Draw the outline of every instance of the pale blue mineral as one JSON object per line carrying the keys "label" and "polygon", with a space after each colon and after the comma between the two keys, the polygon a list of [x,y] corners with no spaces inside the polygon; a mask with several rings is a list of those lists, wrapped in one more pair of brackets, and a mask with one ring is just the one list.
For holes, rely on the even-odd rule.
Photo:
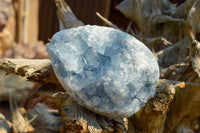
{"label": "pale blue mineral", "polygon": [[150,50],[141,42],[132,36],[121,31],[111,28],[99,26],[92,26],[89,25],[61,31],[55,34],[51,40],[51,43],[47,44],[47,50],[55,72],[59,80],[64,88],[75,101],[82,106],[92,111],[105,116],[112,117],[129,117],[138,111],[142,107],[144,106],[148,99],[154,96],[156,85],[159,79],[159,68],[156,60]]}

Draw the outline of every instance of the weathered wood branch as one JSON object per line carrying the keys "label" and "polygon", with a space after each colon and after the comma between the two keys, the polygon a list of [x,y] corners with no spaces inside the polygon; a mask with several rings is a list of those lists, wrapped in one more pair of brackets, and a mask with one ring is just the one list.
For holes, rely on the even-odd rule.
{"label": "weathered wood branch", "polygon": [[96,12],[96,14],[104,23],[110,27],[117,29],[120,29],[110,21],[104,17],[98,12]]}
{"label": "weathered wood branch", "polygon": [[157,87],[156,95],[151,99],[147,102],[144,108],[140,109],[140,111],[135,114],[130,118],[129,119],[129,123],[132,124],[135,129],[135,132],[142,132],[158,133],[162,133],[165,123],[165,118],[166,120],[168,108],[170,103],[174,98],[175,93],[177,88],[181,88],[181,84],[185,84],[180,82],[174,81],[164,80],[160,80]]}
{"label": "weathered wood branch", "polygon": [[192,123],[193,122],[200,116],[199,109],[200,109],[199,105],[200,87],[200,83],[182,82],[167,80],[160,80],[157,87],[157,91],[155,96],[153,98],[148,101],[144,108],[143,108],[129,119],[129,124],[132,124],[135,129],[135,132],[143,132],[160,133],[164,132],[165,133],[178,132],[189,130],[193,131],[194,127]]}
{"label": "weathered wood branch", "polygon": [[187,63],[182,63],[180,64],[175,64],[170,66],[166,68],[160,68],[160,78],[163,79],[180,80],[181,75],[183,74],[183,70],[189,66],[189,64]]}
{"label": "weathered wood branch", "polygon": [[56,5],[57,9],[57,13],[59,20],[60,30],[64,29],[73,28],[71,27],[76,27],[84,25],[83,22],[79,21],[74,14],[70,8],[65,2],[64,0],[55,0]]}
{"label": "weathered wood branch", "polygon": [[41,60],[33,59],[1,59],[0,62],[0,69],[5,71],[5,72],[19,75],[25,77],[27,80],[37,82],[41,84],[53,83],[54,84],[60,84],[55,75],[53,71],[53,69],[51,65],[50,60],[46,59]]}
{"label": "weathered wood branch", "polygon": [[62,127],[63,132],[68,132],[72,131],[83,132],[99,133],[108,131],[111,132],[118,132],[116,131],[123,132],[121,131],[126,132],[125,123],[122,118],[110,118],[99,115],[82,107],[74,102],[72,98],[65,92],[55,92],[51,93],[43,91],[39,91],[35,94],[46,98],[46,100],[52,107],[57,108],[62,116],[65,126]]}
{"label": "weathered wood branch", "polygon": [[199,98],[200,96],[200,83],[197,83],[185,82],[185,87],[176,92],[174,99],[169,106],[169,110],[167,114],[167,119],[166,119],[164,132],[166,133],[177,132],[189,132],[199,131],[199,129],[197,127],[196,130],[194,124],[198,125],[198,121],[200,114]]}
{"label": "weathered wood branch", "polygon": [[[189,46],[185,35],[186,24],[187,8],[182,8],[184,7],[188,7],[189,4],[194,4],[191,0],[187,2],[183,3],[184,4],[180,7],[176,7],[176,5],[171,3],[167,0],[159,0],[151,1],[151,2],[147,0],[142,1],[138,0],[125,0],[117,6],[117,9],[121,12],[126,16],[134,21],[139,28],[140,34],[139,32],[140,36],[138,39],[144,40],[148,40],[148,38],[156,38],[162,36],[166,41],[171,43],[172,44],[177,44],[181,43],[180,46],[175,47],[175,49],[169,51],[173,52],[173,57],[172,59],[172,54],[168,54],[168,52],[164,52],[160,53],[160,51],[158,57],[159,65],[162,67],[167,67],[174,64],[183,63],[188,55],[188,51],[187,50]],[[155,46],[157,49],[165,51],[162,47],[166,48],[161,43],[157,43],[160,44]],[[151,46],[150,42],[146,41],[147,46]],[[182,16],[180,15],[180,11],[182,11]],[[155,51],[156,53],[159,51]],[[184,40],[181,42],[179,41]]]}

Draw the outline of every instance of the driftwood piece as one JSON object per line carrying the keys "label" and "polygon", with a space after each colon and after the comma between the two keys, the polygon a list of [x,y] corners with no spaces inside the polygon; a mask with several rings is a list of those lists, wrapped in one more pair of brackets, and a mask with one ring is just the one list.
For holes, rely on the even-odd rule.
{"label": "driftwood piece", "polygon": [[200,115],[199,111],[200,107],[199,105],[200,83],[182,82],[167,80],[160,80],[157,87],[157,91],[155,96],[147,102],[147,103],[144,108],[143,108],[129,119],[129,124],[131,124],[135,128],[135,132],[139,132],[160,133],[168,133],[175,132],[179,133],[189,131],[195,131],[200,129],[198,128],[197,127],[198,123],[198,119]]}
{"label": "driftwood piece", "polygon": [[[176,5],[169,2],[171,1],[167,0],[157,0],[153,1],[143,0],[145,1],[137,0],[124,0],[124,1],[120,3],[116,8],[126,16],[134,21],[139,28],[140,33],[135,33],[136,38],[140,39],[141,41],[146,40],[151,40],[154,38],[162,37],[167,41],[165,42],[169,42],[172,44],[177,44],[182,40],[184,41],[186,36],[185,32],[186,28],[186,24],[187,8],[189,4],[189,2],[182,4],[185,6],[182,6],[176,7]],[[172,47],[165,52],[164,48],[162,47],[166,48],[165,44],[158,42],[154,43],[154,46],[151,46],[151,42],[145,41],[146,45],[151,47],[157,48],[156,52],[155,53],[159,52],[158,58],[159,64],[162,67],[167,67],[171,65],[178,64],[184,62],[187,56],[188,56],[188,52],[187,50],[189,47],[188,43],[182,43],[174,49],[172,45],[168,47]],[[180,11],[183,11],[181,12],[182,16],[180,15]],[[162,50],[162,53],[158,51]],[[169,54],[173,52],[173,55]]]}
{"label": "driftwood piece", "polygon": [[188,39],[188,42],[190,46],[189,53],[190,60],[189,65],[185,68],[180,77],[179,80],[183,81],[196,82],[200,82],[200,63],[199,65],[200,59],[200,44],[199,40],[197,40],[196,34],[200,33],[200,27],[198,26],[200,23],[200,0],[194,1],[190,0],[194,3],[190,3],[191,5],[191,6],[188,12],[186,30],[187,30],[186,34]]}
{"label": "driftwood piece", "polygon": [[[167,40],[171,42],[174,42],[180,36],[172,37],[174,35],[180,35],[176,33],[180,32],[174,24],[170,25],[167,24],[170,22],[175,22],[176,24],[183,23],[184,23],[184,20],[170,17],[176,10],[176,5],[172,4],[167,0],[160,0],[150,1],[146,0],[142,1],[138,0],[124,0],[124,1],[120,3],[117,7],[117,9],[130,19],[134,20],[137,25],[139,28],[142,35],[142,37],[146,37],[150,38],[155,37],[162,35],[165,39],[167,36]],[[169,33],[169,28],[172,28],[172,27],[176,29],[172,30],[176,32],[173,33]],[[164,33],[162,34],[159,33]]]}
{"label": "driftwood piece", "polygon": [[[116,8],[126,16],[134,21],[139,28],[140,32],[137,34],[135,33],[136,38],[137,38],[144,42],[148,46],[152,49],[156,48],[159,50],[155,51],[157,56],[160,67],[168,67],[175,64],[185,63],[189,63],[188,56],[191,52],[187,50],[191,48],[191,41],[196,39],[196,34],[200,32],[200,26],[199,28],[200,19],[199,0],[188,0],[184,2],[179,6],[174,5],[168,0],[160,0],[150,1],[146,0],[142,1],[138,0],[125,0],[120,3]],[[166,48],[162,48],[163,44],[158,41],[152,44],[149,40],[153,40],[153,38],[160,38],[160,34],[167,42],[169,42],[173,45]]]}
{"label": "driftwood piece", "polygon": [[59,20],[59,22],[60,30],[64,29],[73,28],[71,27],[76,27],[84,25],[83,22],[79,21],[73,13],[69,6],[66,4],[64,0],[55,0],[55,2],[57,9],[57,13]]}
{"label": "driftwood piece", "polygon": [[183,72],[185,68],[189,66],[189,64],[187,63],[182,63],[180,64],[175,64],[170,66],[166,68],[160,68],[160,78],[165,79],[175,80],[179,80],[182,75]]}
{"label": "driftwood piece", "polygon": [[174,99],[169,106],[169,111],[167,114],[167,119],[166,119],[164,132],[166,133],[177,132],[195,132],[200,131],[199,127],[198,129],[199,124],[200,110],[200,105],[199,101],[200,95],[200,83],[197,83],[185,82],[185,87],[177,91],[175,96]]}
{"label": "driftwood piece", "polygon": [[53,69],[51,66],[50,60],[46,59],[39,60],[35,59],[29,60],[31,59],[1,59],[0,62],[0,69],[4,70],[5,72],[15,74],[20,75],[26,78],[27,80],[37,82],[41,84],[53,83],[54,84],[60,84],[57,79],[54,73],[53,74]]}
{"label": "driftwood piece", "polygon": [[175,81],[164,80],[160,80],[158,84],[155,96],[147,102],[144,108],[140,109],[140,111],[135,114],[130,118],[129,119],[129,124],[130,124],[135,128],[135,132],[141,132],[158,133],[162,133],[162,132],[164,128],[165,122],[167,115],[168,108],[170,103],[174,98],[175,93],[177,88],[179,88],[184,87],[184,83],[179,82]]}
{"label": "driftwood piece", "polygon": [[110,27],[117,29],[120,29],[110,21],[108,20],[104,17],[98,12],[96,12],[96,14],[104,23]]}
{"label": "driftwood piece", "polygon": [[[64,106],[62,109],[62,113],[69,115],[71,117],[65,117],[64,121],[67,126],[66,125],[63,129],[67,132],[74,130],[78,132],[87,132],[93,133],[112,132],[126,132],[126,128],[125,128],[123,119],[119,118],[117,119],[116,117],[115,119],[101,116],[101,115],[96,114],[82,107],[75,103],[73,103],[68,106]],[[75,129],[74,126],[77,126]]]}
{"label": "driftwood piece", "polygon": [[58,109],[62,117],[64,124],[61,129],[62,132],[68,132],[72,131],[79,132],[84,132],[99,133],[108,131],[111,132],[125,132],[126,130],[125,126],[126,122],[124,122],[128,119],[124,118],[124,120],[120,118],[110,118],[99,115],[82,107],[74,102],[72,98],[65,92],[57,92],[55,91],[51,93],[43,91],[38,91],[36,94],[40,96],[45,97],[47,102],[53,107]]}

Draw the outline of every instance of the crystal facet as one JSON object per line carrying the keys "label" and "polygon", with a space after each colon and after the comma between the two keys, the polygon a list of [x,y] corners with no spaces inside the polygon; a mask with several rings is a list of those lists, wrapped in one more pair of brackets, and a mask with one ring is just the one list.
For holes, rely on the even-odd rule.
{"label": "crystal facet", "polygon": [[159,79],[159,68],[156,60],[150,50],[141,42],[132,36],[128,34],[118,30],[106,27],[98,26],[92,26],[89,25],[61,31],[55,34],[51,40],[51,43],[47,44],[47,51],[51,60],[54,70],[59,80],[64,88],[75,101],[82,106],[102,115],[110,117],[129,117],[138,111],[142,107],[144,106],[148,99],[154,96],[156,85]]}

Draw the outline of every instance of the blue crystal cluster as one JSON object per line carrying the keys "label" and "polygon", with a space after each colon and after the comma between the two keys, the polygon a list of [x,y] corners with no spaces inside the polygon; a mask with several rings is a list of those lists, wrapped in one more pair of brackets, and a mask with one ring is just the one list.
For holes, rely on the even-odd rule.
{"label": "blue crystal cluster", "polygon": [[51,43],[47,44],[46,47],[55,72],[59,80],[64,88],[75,101],[82,106],[90,110],[105,116],[112,117],[129,117],[138,111],[142,107],[144,106],[148,99],[154,96],[156,85],[159,79],[159,68],[156,60],[150,50],[141,42],[132,36],[121,31],[107,27],[86,25],[84,26],[61,31],[55,34],[51,40]]}

